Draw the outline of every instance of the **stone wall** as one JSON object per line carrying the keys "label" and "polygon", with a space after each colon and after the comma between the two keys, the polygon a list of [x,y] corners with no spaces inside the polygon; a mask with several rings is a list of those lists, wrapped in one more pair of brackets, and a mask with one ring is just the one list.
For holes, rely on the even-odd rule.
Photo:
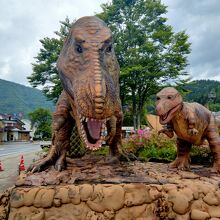
{"label": "stone wall", "polygon": [[160,185],[152,184],[148,185],[144,184],[95,184],[70,185],[60,186],[44,186],[28,188],[19,187],[12,190],[10,201],[10,208],[9,220],[19,220],[24,219],[37,220],[52,219],[96,220],[108,220],[112,219],[119,220],[131,220],[138,219],[140,220],[173,219],[181,220],[194,219],[200,220],[213,219],[211,220],[220,219],[220,189],[209,183],[201,183],[201,181],[184,181],[182,185],[168,184]]}
{"label": "stone wall", "polygon": [[9,188],[8,190],[4,191],[6,192],[0,193],[0,220],[3,220],[8,218],[9,210],[9,205],[10,201],[9,203],[10,194],[11,190]]}

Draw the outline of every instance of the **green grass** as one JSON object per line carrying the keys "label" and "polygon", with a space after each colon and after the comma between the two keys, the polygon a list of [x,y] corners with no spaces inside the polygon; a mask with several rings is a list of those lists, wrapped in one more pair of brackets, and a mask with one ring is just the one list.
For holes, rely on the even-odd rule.
{"label": "green grass", "polygon": [[142,148],[137,152],[137,157],[141,159],[150,160],[162,161],[166,161],[168,162],[174,160],[176,156],[176,151],[175,147],[164,147],[158,148],[154,146],[146,146]]}

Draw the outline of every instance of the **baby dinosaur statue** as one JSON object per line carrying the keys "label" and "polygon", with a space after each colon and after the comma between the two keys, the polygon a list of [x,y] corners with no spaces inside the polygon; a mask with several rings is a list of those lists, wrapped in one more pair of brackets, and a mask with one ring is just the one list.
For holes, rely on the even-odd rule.
{"label": "baby dinosaur statue", "polygon": [[208,109],[198,103],[191,103],[183,102],[182,97],[176,89],[172,87],[168,87],[161,90],[156,96],[156,112],[160,119],[160,123],[166,127],[158,132],[161,133],[165,133],[169,138],[173,137],[175,131],[177,138],[177,157],[170,165],[171,168],[177,168],[183,170],[189,169],[190,161],[189,153],[192,145],[200,145],[206,138],[209,143],[212,152],[214,161],[213,164],[212,172],[220,172],[220,139],[218,131],[218,128],[220,124],[220,120],[213,115]]}
{"label": "baby dinosaur statue", "polygon": [[[54,165],[57,170],[63,169],[65,164],[65,156],[70,144],[70,136],[74,125],[76,125],[80,137],[87,149],[96,150],[101,147],[103,140],[106,140],[110,148],[110,154],[117,157],[119,154],[118,146],[121,141],[122,111],[119,95],[119,66],[114,52],[112,40],[112,34],[110,30],[102,20],[94,16],[87,16],[79,19],[74,23],[64,44],[57,62],[57,66],[61,82],[63,87],[63,91],[58,100],[55,111],[53,115],[52,128],[53,132],[52,137],[52,145],[46,158],[38,161],[29,168],[30,171],[35,172],[43,170],[47,165]],[[107,136],[103,136],[107,127]]]}

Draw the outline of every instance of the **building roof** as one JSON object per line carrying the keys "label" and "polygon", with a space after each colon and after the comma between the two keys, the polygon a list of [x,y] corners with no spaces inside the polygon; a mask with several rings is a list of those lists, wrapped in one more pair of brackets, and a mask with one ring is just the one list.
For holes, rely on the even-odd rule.
{"label": "building roof", "polygon": [[149,113],[146,117],[148,122],[151,127],[157,131],[161,130],[163,128],[159,121],[159,116],[154,115],[150,114]]}

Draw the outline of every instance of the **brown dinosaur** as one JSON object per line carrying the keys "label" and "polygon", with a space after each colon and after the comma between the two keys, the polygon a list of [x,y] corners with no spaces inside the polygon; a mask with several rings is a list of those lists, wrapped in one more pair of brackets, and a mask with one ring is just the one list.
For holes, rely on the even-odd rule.
{"label": "brown dinosaur", "polygon": [[156,96],[156,112],[160,119],[160,123],[166,127],[158,132],[161,133],[165,133],[169,137],[173,137],[175,131],[177,138],[177,157],[170,165],[171,168],[185,169],[189,169],[190,160],[189,153],[192,145],[200,145],[206,138],[209,143],[212,152],[214,161],[212,171],[215,172],[220,172],[220,139],[218,131],[218,128],[220,124],[220,120],[213,115],[208,109],[198,103],[193,103],[183,102],[182,97],[176,89],[172,87],[168,87],[161,90]]}
{"label": "brown dinosaur", "polygon": [[[112,43],[112,34],[110,30],[102,20],[94,16],[86,16],[77,20],[73,25],[61,51],[57,64],[59,76],[63,86],[63,91],[58,100],[55,111],[53,115],[52,127],[53,131],[52,138],[52,145],[47,157],[33,164],[29,169],[33,172],[40,171],[50,164],[54,164],[57,170],[63,169],[65,164],[65,156],[69,146],[71,133],[74,124],[76,124],[78,132],[86,148],[92,150],[96,150],[100,148],[104,139],[106,140],[110,148],[110,154],[117,157],[119,154],[118,146],[121,140],[122,110],[119,95],[119,66],[114,51]],[[103,136],[105,127],[107,128],[107,137]]]}

